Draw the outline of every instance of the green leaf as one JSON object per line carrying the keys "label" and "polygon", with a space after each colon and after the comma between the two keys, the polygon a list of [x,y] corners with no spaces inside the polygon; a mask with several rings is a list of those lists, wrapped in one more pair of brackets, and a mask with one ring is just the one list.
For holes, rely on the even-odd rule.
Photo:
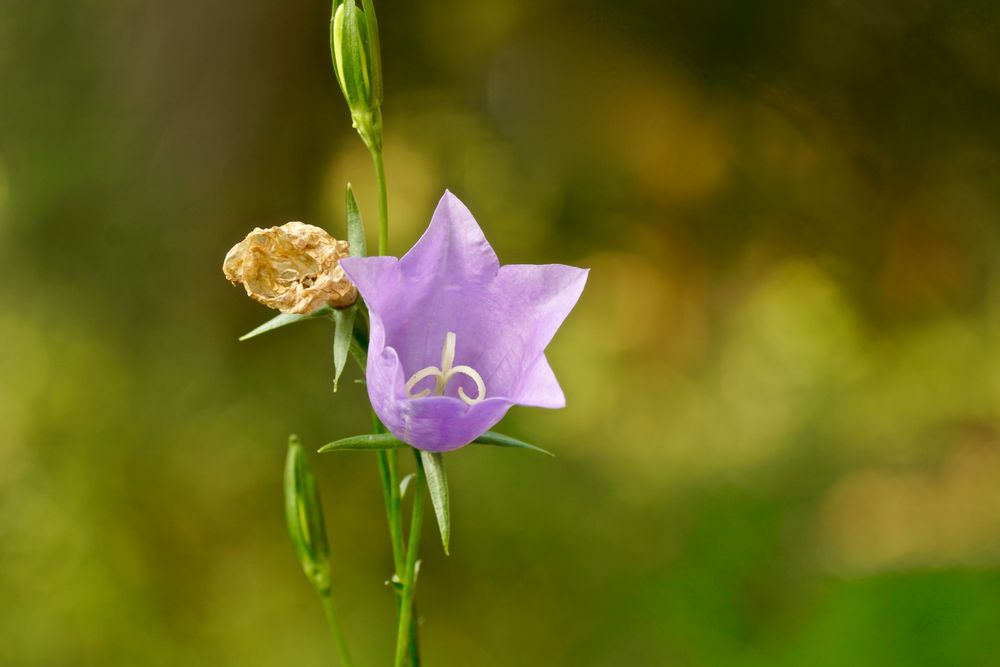
{"label": "green leaf", "polygon": [[240,341],[244,341],[264,333],[292,324],[303,321],[328,317],[334,309],[329,306],[325,306],[309,314],[294,314],[282,313],[276,316],[239,338]]}
{"label": "green leaf", "polygon": [[556,457],[553,453],[542,448],[508,436],[492,431],[487,431],[473,442],[477,444],[513,448],[526,449],[547,455],[551,457]]}
{"label": "green leaf", "polygon": [[442,453],[420,451],[427,479],[428,487],[441,535],[444,552],[449,554],[450,528],[450,504],[446,473]]}
{"label": "green leaf", "polygon": [[352,341],[355,317],[357,310],[356,304],[346,308],[334,309],[333,316],[336,327],[334,336],[333,351],[335,371],[334,384],[334,391],[337,391],[338,382],[347,361]]}
{"label": "green leaf", "polygon": [[360,451],[394,449],[402,448],[410,446],[394,438],[391,434],[367,434],[345,438],[329,443],[318,450],[321,453],[336,451]]}
{"label": "green leaf", "polygon": [[366,242],[363,221],[351,184],[348,182],[346,190],[347,232],[350,255],[356,257],[363,257],[367,255]]}

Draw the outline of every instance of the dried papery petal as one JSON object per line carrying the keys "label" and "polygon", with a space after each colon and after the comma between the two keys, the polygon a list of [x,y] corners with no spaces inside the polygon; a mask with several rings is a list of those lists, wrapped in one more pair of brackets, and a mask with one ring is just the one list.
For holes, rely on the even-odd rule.
{"label": "dried papery petal", "polygon": [[334,238],[321,228],[299,222],[289,222],[284,225],[267,229],[257,228],[230,250],[225,259],[223,269],[227,278],[235,284],[242,284],[250,297],[270,307],[285,313],[308,314],[326,305],[338,308],[349,306],[357,300],[357,291],[340,266],[340,259],[348,256],[348,243]]}

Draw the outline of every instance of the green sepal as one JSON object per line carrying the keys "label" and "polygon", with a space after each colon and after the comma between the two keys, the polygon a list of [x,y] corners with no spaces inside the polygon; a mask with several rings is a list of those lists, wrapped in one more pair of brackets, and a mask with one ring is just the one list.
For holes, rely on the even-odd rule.
{"label": "green sepal", "polygon": [[346,191],[347,231],[350,257],[363,257],[367,255],[366,241],[365,237],[363,221],[351,184],[347,183]]}
{"label": "green sepal", "polygon": [[446,474],[442,453],[421,451],[420,453],[426,475],[428,487],[440,532],[444,551],[447,556],[449,552],[450,532],[450,500]]}
{"label": "green sepal", "polygon": [[[403,448],[411,446],[399,440],[389,433],[379,433],[354,436],[337,440],[326,445],[319,450],[320,453],[336,451],[386,450]],[[535,445],[492,431],[487,431],[469,444],[474,444],[522,449],[536,452],[555,458],[555,454]]]}
{"label": "green sepal", "polygon": [[345,86],[343,70],[343,40],[344,4],[343,0],[334,0],[331,16],[330,37],[330,51],[336,78],[346,99],[349,101],[347,90]]}
{"label": "green sepal", "polygon": [[489,445],[502,447],[524,449],[537,452],[555,458],[555,454],[535,445],[492,431],[488,431],[474,440],[475,444]]}
{"label": "green sepal", "polygon": [[381,106],[383,99],[383,87],[381,65],[380,42],[378,30],[378,24],[372,0],[362,0],[362,7],[366,20],[368,52],[370,57],[369,69],[372,94],[372,106],[377,109]]}
{"label": "green sepal", "polygon": [[334,391],[337,391],[339,379],[346,365],[352,342],[355,318],[357,311],[357,305],[333,310],[333,318],[335,325],[333,352],[335,373],[334,382]]}
{"label": "green sepal", "polygon": [[371,108],[370,76],[368,72],[367,58],[364,52],[363,39],[367,38],[367,29],[363,13],[358,10],[354,0],[345,0],[343,14],[343,34],[340,40],[342,67],[341,73],[344,77],[344,85],[348,104],[352,112],[367,111]]}
{"label": "green sepal", "polygon": [[303,448],[297,436],[290,434],[284,476],[284,493],[286,524],[294,548],[307,577],[320,592],[329,591],[330,584],[329,547],[320,497],[315,478],[307,462]]}
{"label": "green sepal", "polygon": [[318,450],[319,454],[334,451],[357,451],[397,449],[410,446],[394,438],[391,434],[367,434],[345,438],[326,444]]}
{"label": "green sepal", "polygon": [[262,334],[285,326],[303,321],[329,317],[336,310],[327,305],[309,314],[296,314],[282,313],[276,316],[240,337],[238,341],[244,341]]}

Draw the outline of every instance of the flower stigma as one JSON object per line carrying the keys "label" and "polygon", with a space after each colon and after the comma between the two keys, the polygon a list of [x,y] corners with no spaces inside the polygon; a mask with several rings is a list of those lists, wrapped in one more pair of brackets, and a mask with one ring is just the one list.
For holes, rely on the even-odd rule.
{"label": "flower stigma", "polygon": [[[465,365],[453,366],[457,335],[453,332],[448,332],[442,349],[441,368],[430,366],[422,369],[413,374],[404,386],[408,398],[421,398],[429,395],[440,396],[444,395],[448,382],[457,375],[465,375],[474,381],[477,387],[477,396],[471,399],[466,393],[463,387],[459,386],[458,391],[459,398],[468,405],[474,405],[485,398],[485,384],[480,374],[472,368]],[[415,394],[411,393],[414,387],[420,382],[432,376],[435,380],[435,385],[433,389],[425,389]]]}

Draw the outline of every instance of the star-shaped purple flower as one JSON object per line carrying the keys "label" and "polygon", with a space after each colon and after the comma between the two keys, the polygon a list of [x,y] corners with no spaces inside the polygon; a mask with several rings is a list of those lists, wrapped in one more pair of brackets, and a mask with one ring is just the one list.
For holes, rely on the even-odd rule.
{"label": "star-shaped purple flower", "polygon": [[372,318],[367,367],[367,385],[371,403],[377,415],[395,437],[422,450],[440,453],[467,445],[495,425],[513,405],[561,408],[566,400],[543,351],[577,301],[587,280],[587,270],[561,265],[500,265],[497,257],[471,213],[460,200],[446,190],[425,233],[403,258],[385,257],[344,258],[340,264],[366,301]]}

